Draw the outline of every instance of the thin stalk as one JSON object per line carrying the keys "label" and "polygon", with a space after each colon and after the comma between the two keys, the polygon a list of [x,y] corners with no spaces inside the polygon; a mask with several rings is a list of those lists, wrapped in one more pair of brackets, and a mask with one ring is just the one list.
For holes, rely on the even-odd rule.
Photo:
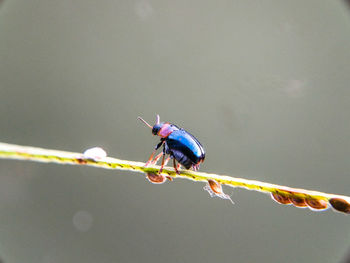
{"label": "thin stalk", "polygon": [[[290,204],[296,207],[307,207],[315,211],[321,211],[330,207],[339,212],[350,214],[350,197],[346,196],[294,188],[252,180],[211,173],[198,172],[187,170],[181,170],[179,175],[172,168],[166,167],[160,173],[168,178],[178,178],[187,179],[193,181],[209,183],[212,190],[216,193],[215,184],[241,188],[260,192],[270,194],[273,200],[281,204]],[[145,167],[145,163],[118,159],[109,157],[92,157],[82,153],[78,153],[23,146],[4,143],[0,143],[0,158],[7,159],[24,160],[37,162],[41,162],[63,164],[92,166],[98,168],[113,169],[145,173],[147,175],[158,175],[160,167],[156,165]]]}

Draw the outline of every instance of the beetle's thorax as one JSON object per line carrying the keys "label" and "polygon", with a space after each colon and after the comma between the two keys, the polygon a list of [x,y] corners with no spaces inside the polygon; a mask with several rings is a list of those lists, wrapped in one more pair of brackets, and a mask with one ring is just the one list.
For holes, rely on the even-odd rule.
{"label": "beetle's thorax", "polygon": [[174,130],[173,125],[171,125],[171,124],[167,122],[163,124],[157,134],[159,136],[162,138],[167,138]]}

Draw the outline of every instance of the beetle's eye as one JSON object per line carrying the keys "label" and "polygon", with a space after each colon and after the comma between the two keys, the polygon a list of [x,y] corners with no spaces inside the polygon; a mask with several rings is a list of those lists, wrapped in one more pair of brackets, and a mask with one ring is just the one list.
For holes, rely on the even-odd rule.
{"label": "beetle's eye", "polygon": [[152,133],[153,135],[157,135],[159,129],[156,128],[158,127],[153,127],[152,129]]}
{"label": "beetle's eye", "polygon": [[153,135],[157,135],[160,129],[161,128],[159,124],[155,124],[152,129],[152,133]]}

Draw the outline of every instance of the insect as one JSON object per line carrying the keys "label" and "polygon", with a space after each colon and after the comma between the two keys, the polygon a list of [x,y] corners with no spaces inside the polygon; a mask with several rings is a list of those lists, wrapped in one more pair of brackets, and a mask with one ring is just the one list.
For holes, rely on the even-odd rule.
{"label": "insect", "polygon": [[[175,125],[168,122],[160,122],[159,114],[156,117],[156,123],[153,127],[140,117],[137,118],[150,128],[152,129],[152,134],[161,137],[159,142],[156,146],[145,166],[147,166],[151,163],[153,164],[157,162],[160,157],[162,157],[161,167],[159,171],[159,175],[162,171],[165,164],[166,165],[170,159],[173,159],[173,165],[175,170],[178,175],[179,171],[180,164],[184,166],[187,170],[188,169],[198,170],[200,163],[204,162],[205,156],[205,151],[203,147],[197,139],[192,135],[183,129],[178,127]],[[156,152],[162,145],[164,150],[153,159],[153,157]],[[166,160],[165,159],[165,155],[169,155]],[[178,164],[175,164],[177,160]]]}

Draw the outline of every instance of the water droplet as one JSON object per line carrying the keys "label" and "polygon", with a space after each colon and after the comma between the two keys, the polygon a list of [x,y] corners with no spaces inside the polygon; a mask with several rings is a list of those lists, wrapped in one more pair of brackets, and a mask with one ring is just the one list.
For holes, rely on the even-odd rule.
{"label": "water droplet", "polygon": [[100,147],[92,147],[94,148],[90,148],[86,150],[85,150],[83,154],[84,158],[89,159],[93,159],[93,160],[97,159],[101,159],[106,157],[107,155],[106,151],[104,150]]}

